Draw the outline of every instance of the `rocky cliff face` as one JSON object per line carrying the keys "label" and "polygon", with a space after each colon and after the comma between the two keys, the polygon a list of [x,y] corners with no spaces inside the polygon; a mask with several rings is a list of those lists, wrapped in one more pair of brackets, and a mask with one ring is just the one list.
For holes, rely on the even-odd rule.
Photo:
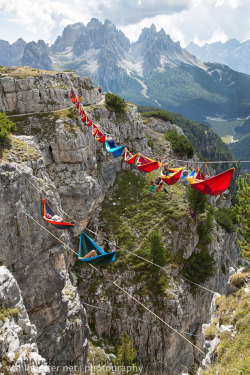
{"label": "rocky cliff face", "polygon": [[[159,284],[155,290],[147,290],[150,272],[138,263],[135,269],[129,258],[104,271],[177,330],[187,332],[187,337],[198,346],[202,346],[201,325],[209,319],[209,310],[212,294],[204,290],[198,290],[193,295],[189,285],[182,280],[176,280],[180,266],[177,259],[188,259],[192,253],[197,251],[198,236],[197,231],[198,224],[186,212],[185,188],[179,186],[173,187],[173,196],[159,196],[161,200],[155,215],[150,210],[154,202],[149,201],[147,193],[146,203],[140,198],[137,205],[134,198],[144,182],[139,179],[135,187],[128,178],[121,184],[118,198],[112,197],[111,185],[115,190],[124,172],[141,179],[137,173],[129,172],[127,164],[104,151],[104,147],[93,139],[90,129],[81,123],[77,111],[73,109],[58,110],[48,115],[40,111],[57,108],[55,103],[51,108],[50,100],[59,102],[59,98],[63,98],[57,109],[70,106],[69,89],[73,86],[78,95],[83,97],[83,105],[87,102],[92,105],[84,107],[90,118],[105,131],[111,134],[118,143],[129,145],[131,150],[138,151],[152,156],[156,152],[165,152],[171,160],[170,146],[157,131],[164,132],[164,123],[143,124],[135,106],[130,103],[125,114],[119,115],[110,110],[101,102],[97,104],[97,98],[90,80],[59,74],[25,79],[1,78],[1,111],[7,107],[19,112],[24,108],[27,115],[16,117],[18,132],[11,140],[11,147],[3,151],[0,167],[0,196],[1,208],[0,227],[1,261],[13,275],[17,283],[30,321],[38,333],[33,342],[37,344],[39,354],[48,362],[53,361],[62,364],[71,361],[85,365],[87,361],[89,328],[87,324],[86,313],[80,302],[84,301],[110,310],[112,314],[98,311],[88,315],[93,335],[111,338],[118,343],[122,332],[127,332],[133,339],[138,355],[138,362],[144,366],[144,371],[153,374],[170,374],[181,371],[184,366],[190,368],[202,359],[198,351],[133,303],[127,296],[115,293],[113,287],[80,262],[76,262],[76,257],[48,232],[41,228],[39,224],[46,228],[76,251],[80,230],[91,224],[91,228],[98,232],[97,242],[104,246],[104,237],[121,235],[130,241],[143,238],[147,225],[162,225],[167,234],[164,238],[171,250],[170,259],[176,259],[177,264],[168,267],[164,287]],[[220,268],[226,261],[222,248],[237,262],[237,248],[232,245],[233,237],[215,226],[212,243],[208,247],[216,262],[216,270],[204,286],[222,293],[229,274],[221,272]],[[68,232],[60,232],[42,220],[41,200],[45,195],[51,206],[63,215],[61,208],[77,221],[75,228]],[[132,225],[125,212],[119,212],[122,198],[126,200],[126,207],[142,214]],[[27,91],[33,93],[44,92],[42,102],[27,103]],[[120,234],[107,229],[110,221],[124,220],[124,225],[119,228]],[[17,98],[12,102],[6,99],[2,87],[9,88],[8,98]],[[155,149],[149,148],[146,135],[152,137]],[[104,202],[110,210],[108,215],[102,216]],[[127,195],[126,186],[131,186],[133,194]],[[42,113],[28,114],[33,108]],[[29,89],[18,91],[24,83]],[[115,352],[115,347],[110,344],[109,350]],[[116,205],[119,213],[116,217]]]}
{"label": "rocky cliff face", "polygon": [[21,79],[4,75],[4,77],[0,77],[0,111],[15,114],[21,114],[35,112],[46,112],[68,107],[70,106],[69,95],[71,87],[79,87],[79,94],[82,98],[85,104],[91,104],[97,102],[97,96],[92,81],[89,79],[63,73],[51,74],[44,73],[37,76],[24,78]]}
{"label": "rocky cliff face", "polygon": [[[1,213],[1,262],[11,271],[17,282],[30,320],[37,330],[37,343],[40,354],[49,362],[66,364],[70,361],[83,365],[87,363],[88,341],[88,329],[85,312],[81,305],[76,288],[73,284],[75,280],[70,277],[69,268],[75,261],[71,253],[65,252],[63,246],[25,214],[31,215],[37,222],[46,227],[64,242],[74,247],[73,239],[79,234],[80,224],[86,224],[94,208],[103,200],[108,187],[113,184],[116,174],[122,167],[121,160],[112,160],[94,140],[89,129],[83,126],[77,113],[68,112],[70,116],[66,116],[67,110],[48,115],[31,115],[16,117],[19,135],[12,137],[10,149],[3,152],[0,170],[1,185],[0,189]],[[120,134],[121,142],[128,136],[137,147],[147,147],[147,143],[140,131],[141,122],[135,107],[131,106],[129,112],[116,127],[116,116],[101,105],[91,114],[94,120],[102,116],[101,124],[104,130],[114,130],[115,134]],[[41,201],[44,194],[55,209],[59,210],[63,202],[63,209],[75,218],[79,224],[72,232],[61,233],[47,226],[42,220]],[[75,78],[79,95],[90,100],[96,97],[90,80]],[[61,85],[65,85],[65,81],[71,83],[70,78],[65,75],[40,77],[40,90],[45,92],[48,81],[56,86],[61,76]],[[69,89],[50,90],[50,98],[57,101],[59,96],[64,98],[64,106],[70,106]],[[6,89],[12,85],[12,88],[22,87],[23,80],[4,78],[2,83]],[[49,108],[48,100],[43,96],[42,108]],[[30,92],[34,90],[34,80],[28,79]],[[18,99],[12,110],[20,109],[20,103]],[[24,108],[31,109],[27,101],[22,101]],[[20,97],[16,88],[12,96]],[[2,110],[6,109],[2,102]],[[109,126],[112,120],[113,126]]]}
{"label": "rocky cliff face", "polygon": [[36,342],[37,334],[36,327],[31,323],[24,304],[20,289],[14,277],[6,267],[2,266],[0,268],[0,304],[1,308],[0,317],[0,326],[1,330],[0,345],[0,356],[1,360],[0,369],[4,372],[9,372],[11,367],[13,372],[23,371],[23,373],[28,373],[29,367],[33,366],[34,372],[36,372],[43,375],[49,373],[46,361],[38,354],[38,350]]}

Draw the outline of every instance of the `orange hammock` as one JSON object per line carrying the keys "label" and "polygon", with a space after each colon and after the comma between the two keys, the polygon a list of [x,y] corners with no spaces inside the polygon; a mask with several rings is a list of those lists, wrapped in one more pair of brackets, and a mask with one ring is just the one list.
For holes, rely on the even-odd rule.
{"label": "orange hammock", "polygon": [[190,184],[193,189],[203,194],[207,194],[209,195],[216,196],[223,193],[229,187],[235,168],[231,168],[231,169],[212,177],[207,179],[208,180],[198,180],[191,177],[192,178],[187,178],[187,180]]}
{"label": "orange hammock", "polygon": [[161,180],[165,183],[169,185],[173,185],[180,179],[182,171],[183,168],[173,168],[175,169],[170,169],[173,173],[167,176],[161,176]]}
{"label": "orange hammock", "polygon": [[125,150],[125,162],[131,165],[132,164],[134,163],[136,159],[139,154],[139,153],[134,154],[136,155],[130,156],[131,154],[126,148]]}
{"label": "orange hammock", "polygon": [[105,142],[106,138],[105,134],[103,134],[98,128],[95,134],[95,140],[101,143]]}
{"label": "orange hammock", "polygon": [[76,99],[76,97],[73,97],[72,99],[72,103],[74,103]]}
{"label": "orange hammock", "polygon": [[92,135],[94,136],[97,132],[99,130],[97,126],[94,124],[92,124]]}
{"label": "orange hammock", "polygon": [[137,163],[137,168],[141,171],[148,173],[154,170],[159,168],[161,163],[158,162],[143,156],[144,155],[140,155],[139,160],[138,158],[136,165]]}

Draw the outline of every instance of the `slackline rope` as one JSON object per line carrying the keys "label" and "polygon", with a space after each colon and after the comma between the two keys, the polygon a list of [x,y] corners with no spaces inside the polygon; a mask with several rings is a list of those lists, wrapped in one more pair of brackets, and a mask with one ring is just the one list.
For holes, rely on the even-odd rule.
{"label": "slackline rope", "polygon": [[[235,161],[237,160],[229,161],[215,161],[201,162],[203,161],[197,162],[191,160],[191,159],[187,161],[182,160],[178,159],[171,159],[172,161],[176,161],[186,163],[203,164],[210,163],[214,164],[223,163],[250,163],[250,159],[249,161]],[[80,109],[84,111],[86,116],[90,119],[89,120],[93,122],[89,117],[87,114],[87,113],[83,107],[81,105],[79,101],[79,110],[76,112],[79,112],[80,115]],[[103,130],[102,129],[101,127],[94,124],[98,129],[99,130],[104,134],[106,133],[108,136],[109,134]],[[79,100],[75,94],[75,97],[78,102]],[[73,108],[77,109],[74,105]],[[158,163],[161,164],[161,162]]]}
{"label": "slackline rope", "polygon": [[[168,271],[167,269],[137,254],[121,247],[110,241],[105,238],[104,239],[105,241],[116,246],[116,248],[120,249],[132,255],[157,267],[161,269],[166,272]],[[174,277],[190,282],[190,283],[195,285],[208,291],[213,294],[218,294],[218,293],[211,290],[192,281],[183,277],[178,276],[174,276]],[[98,235],[97,233],[87,228],[84,229],[87,230],[92,233],[96,235]]]}
{"label": "slackline rope", "polygon": [[[82,304],[87,306],[90,307],[95,308],[95,309],[104,311],[109,313],[112,314],[112,311],[110,310],[104,309],[94,305],[91,305],[85,302],[81,302]],[[149,321],[142,319],[134,317],[129,317],[125,314],[119,313],[121,315],[126,316],[126,318],[132,320],[136,320],[148,323],[155,324],[155,322],[151,321]],[[179,333],[183,333],[188,335],[200,337],[200,335],[196,335],[188,332],[182,331],[178,331]],[[99,323],[101,324],[105,321],[101,322]],[[113,321],[114,318],[112,318]],[[117,318],[115,319],[116,321],[117,319]]]}
{"label": "slackline rope", "polygon": [[[92,267],[91,268],[95,270],[102,276],[110,282],[119,289],[125,294],[135,301],[136,303],[140,305],[147,311],[154,316],[174,332],[181,337],[187,342],[192,345],[192,346],[203,354],[206,354],[203,351],[190,341],[184,336],[171,326],[146,306],[132,295],[120,286],[108,276],[103,274],[103,273],[94,266],[92,264],[88,263],[88,265]],[[31,216],[25,212],[24,212],[27,216],[42,228],[50,234],[55,238],[67,248],[78,256],[77,252],[75,251],[69,246],[47,229],[43,226]]]}
{"label": "slackline rope", "polygon": [[[120,249],[140,259],[157,267],[161,269],[165,272],[167,272],[167,269],[145,258],[144,258],[137,254],[133,252],[123,248],[112,242],[104,238],[105,241],[116,246],[116,248]],[[175,278],[179,278],[180,280],[184,280],[205,290],[213,294],[218,294],[218,293],[211,290],[184,277],[176,276],[173,277]],[[24,174],[22,174],[27,181],[39,192],[43,194]],[[67,217],[73,221],[75,220],[62,209],[63,208],[58,207],[59,210],[64,213]],[[237,267],[223,248],[221,249],[224,251],[228,258],[236,268],[237,270]],[[84,229],[87,230],[92,233],[96,235],[98,235],[97,233],[87,228]]]}

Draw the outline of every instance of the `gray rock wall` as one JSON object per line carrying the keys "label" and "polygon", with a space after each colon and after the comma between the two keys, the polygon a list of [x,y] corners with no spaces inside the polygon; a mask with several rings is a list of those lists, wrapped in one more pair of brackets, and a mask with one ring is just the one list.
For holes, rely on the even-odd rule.
{"label": "gray rock wall", "polygon": [[0,78],[0,111],[3,112],[20,114],[52,111],[68,107],[71,105],[70,94],[70,89],[75,86],[78,95],[82,97],[84,104],[94,104],[97,100],[97,95],[92,82],[89,78],[81,78],[72,74],[61,73],[53,74],[41,73],[41,76],[22,78],[24,79],[13,78],[8,76]]}

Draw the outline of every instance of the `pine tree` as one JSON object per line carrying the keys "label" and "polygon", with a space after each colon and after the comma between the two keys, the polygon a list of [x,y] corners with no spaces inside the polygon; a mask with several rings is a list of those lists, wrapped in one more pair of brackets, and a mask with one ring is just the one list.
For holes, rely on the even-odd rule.
{"label": "pine tree", "polygon": [[204,212],[205,212],[207,200],[207,196],[193,189],[189,186],[188,189],[187,193],[187,197],[189,202],[190,207],[193,211],[195,216]]}
{"label": "pine tree", "polygon": [[250,260],[250,174],[246,174],[246,178],[239,176],[237,183],[239,188],[237,194],[238,204],[235,205],[235,209],[237,220],[239,224],[238,232],[239,236],[237,240],[242,256]]}
{"label": "pine tree", "polygon": [[117,364],[119,365],[126,366],[130,366],[134,363],[136,356],[136,350],[133,346],[132,340],[129,337],[126,333],[123,333],[121,340],[121,344],[118,348],[117,353]]}
{"label": "pine tree", "polygon": [[149,240],[150,244],[150,250],[153,262],[161,266],[164,266],[166,261],[166,254],[165,252],[163,243],[161,239],[161,236],[156,229],[150,234]]}

